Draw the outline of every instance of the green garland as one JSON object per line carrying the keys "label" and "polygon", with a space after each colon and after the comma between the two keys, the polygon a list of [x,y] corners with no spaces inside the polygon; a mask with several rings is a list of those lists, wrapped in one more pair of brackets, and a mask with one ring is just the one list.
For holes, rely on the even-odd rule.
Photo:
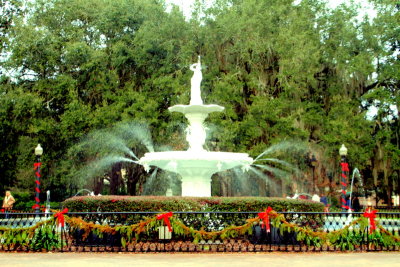
{"label": "green garland", "polygon": [[[295,224],[287,222],[283,215],[272,211],[269,214],[273,226],[279,229],[280,233],[291,232],[297,232],[296,239],[310,246],[320,247],[324,245],[333,246],[343,249],[352,250],[366,242],[362,234],[368,225],[368,219],[363,217],[357,218],[341,229],[327,233],[323,231],[316,231],[308,227],[301,227]],[[157,216],[151,217],[132,225],[111,227],[107,225],[100,225],[92,223],[88,223],[79,218],[70,218],[66,216],[66,221],[72,229],[77,229],[84,230],[84,239],[91,231],[100,236],[104,233],[114,234],[117,233],[121,234],[121,242],[124,247],[129,243],[140,240],[140,236],[144,234],[149,235],[151,231],[156,231],[158,227],[163,226],[163,221],[157,220]],[[203,229],[197,230],[187,226],[179,219],[172,217],[170,220],[174,235],[184,237],[191,236],[194,243],[204,240],[226,239],[252,233],[252,226],[261,222],[259,217],[246,220],[246,224],[239,226],[230,226],[218,231],[212,231],[208,232]],[[375,245],[387,247],[393,245],[400,246],[400,237],[396,236],[385,230],[382,226],[377,223],[377,230],[368,235],[368,242]]]}
{"label": "green garland", "polygon": [[[357,218],[341,229],[327,233],[323,231],[316,231],[308,227],[301,227],[296,224],[288,222],[282,214],[273,211],[268,214],[271,220],[271,224],[279,230],[281,234],[288,232],[295,232],[297,240],[309,246],[320,247],[324,245],[330,246],[334,246],[343,250],[354,250],[356,247],[366,243],[364,232],[365,232],[368,225],[368,219],[363,217]],[[157,219],[157,216],[147,218],[138,223],[126,226],[120,225],[114,227],[107,225],[101,225],[85,221],[80,218],[65,216],[65,220],[69,227],[70,231],[79,230],[83,230],[83,239],[86,239],[91,232],[101,237],[105,234],[120,234],[122,246],[138,241],[144,235],[149,236],[151,232],[155,232],[157,228],[164,225],[163,221]],[[41,245],[48,250],[58,246],[56,238],[52,235],[43,235],[43,233],[50,233],[39,230],[51,226],[53,230],[56,225],[55,217],[53,217],[45,221],[40,222],[33,226],[25,228],[16,228],[0,227],[0,238],[4,240],[3,245],[15,247],[22,246],[29,246],[36,250],[41,247],[34,241],[41,239],[43,243],[48,245]],[[247,234],[252,234],[253,225],[260,223],[261,219],[257,217],[251,219],[247,219],[245,224],[238,226],[233,225],[225,228],[219,231],[206,231],[203,229],[197,230],[184,224],[181,220],[171,217],[170,221],[174,235],[185,237],[191,236],[194,243],[204,240],[228,239],[233,238]],[[392,234],[386,230],[377,222],[377,229],[367,236],[369,245],[386,247],[391,246],[400,246],[400,237]],[[52,238],[52,242],[46,242],[45,238]]]}
{"label": "green garland", "polygon": [[33,247],[34,243],[38,249],[37,243],[35,244],[35,240],[37,240],[37,236],[41,234],[40,230],[48,226],[54,226],[55,217],[52,217],[47,220],[39,222],[32,226],[28,227],[20,227],[16,228],[4,227],[0,227],[0,238],[2,241],[2,246],[6,246],[10,248],[15,248],[27,246]]}

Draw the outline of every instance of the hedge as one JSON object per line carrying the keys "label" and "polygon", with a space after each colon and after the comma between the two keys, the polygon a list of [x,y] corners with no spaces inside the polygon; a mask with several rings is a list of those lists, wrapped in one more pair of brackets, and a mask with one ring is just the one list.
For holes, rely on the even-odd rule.
{"label": "hedge", "polygon": [[64,208],[68,208],[70,212],[93,212],[97,211],[106,212],[140,212],[153,211],[157,212],[168,211],[224,211],[229,212],[244,211],[242,212],[251,211],[257,212],[265,210],[269,206],[278,212],[290,211],[299,212],[322,212],[324,207],[322,203],[315,202],[307,200],[299,200],[280,198],[256,197],[177,197],[155,196],[78,196],[67,199],[62,203]]}

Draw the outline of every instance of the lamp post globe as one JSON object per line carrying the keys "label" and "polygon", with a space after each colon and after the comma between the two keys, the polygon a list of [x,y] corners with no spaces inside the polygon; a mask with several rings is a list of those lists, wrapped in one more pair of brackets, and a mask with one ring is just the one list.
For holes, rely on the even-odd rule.
{"label": "lamp post globe", "polygon": [[43,153],[43,149],[40,144],[38,144],[35,149],[35,155],[37,156],[41,156]]}
{"label": "lamp post globe", "polygon": [[343,156],[347,156],[347,154],[348,150],[344,144],[342,144],[339,150],[339,155],[343,157]]}

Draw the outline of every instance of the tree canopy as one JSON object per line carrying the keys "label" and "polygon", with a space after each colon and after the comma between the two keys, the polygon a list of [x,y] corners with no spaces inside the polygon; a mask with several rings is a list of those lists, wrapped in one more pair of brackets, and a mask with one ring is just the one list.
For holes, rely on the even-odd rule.
{"label": "tree canopy", "polygon": [[[358,7],[351,3],[330,9],[323,0],[218,0],[209,8],[202,7],[202,1],[197,1],[192,18],[186,18],[176,5],[168,13],[163,0],[38,0],[23,4],[19,1],[10,1],[2,7],[1,30],[0,133],[3,140],[0,155],[1,189],[12,188],[23,191],[32,190],[34,182],[32,169],[33,149],[40,142],[45,150],[43,157],[43,188],[52,190],[56,199],[63,199],[84,186],[90,186],[100,192],[105,178],[110,180],[110,193],[141,194],[147,176],[141,166],[115,164],[93,180],[78,177],[77,170],[100,155],[88,155],[78,143],[94,131],[107,131],[116,125],[130,122],[147,125],[155,146],[161,149],[166,145],[175,150],[187,149],[183,131],[186,122],[183,116],[167,111],[172,104],[189,104],[191,72],[188,67],[201,55],[203,64],[202,101],[225,106],[225,112],[212,114],[208,120],[209,134],[207,146],[212,150],[246,152],[255,157],[271,146],[287,140],[308,145],[308,153],[288,152],[282,157],[296,164],[303,173],[290,176],[296,187],[272,176],[282,189],[277,191],[268,189],[268,182],[262,182],[257,192],[262,195],[280,195],[294,190],[313,191],[327,187],[335,188],[339,179],[339,148],[342,143],[349,148],[349,164],[362,172],[367,189],[374,190],[388,201],[393,191],[400,193],[399,50],[399,4],[389,0],[370,0],[377,16],[360,18]],[[130,148],[140,156],[146,152],[144,146],[131,143]],[[317,159],[317,166],[310,166],[311,154]],[[221,194],[235,194],[233,189],[225,188]],[[221,184],[228,183],[228,177],[221,175]],[[376,114],[367,115],[371,108],[377,109]]]}

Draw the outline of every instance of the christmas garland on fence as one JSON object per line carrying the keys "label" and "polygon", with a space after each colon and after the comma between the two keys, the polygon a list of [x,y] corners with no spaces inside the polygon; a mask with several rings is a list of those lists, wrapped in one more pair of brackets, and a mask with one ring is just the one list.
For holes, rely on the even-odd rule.
{"label": "christmas garland on fence", "polygon": [[[302,241],[308,245],[319,247],[323,245],[329,245],[338,246],[344,249],[354,249],[356,245],[361,245],[363,241],[361,235],[369,224],[370,230],[368,240],[376,245],[386,246],[395,245],[400,245],[400,237],[392,234],[385,229],[375,221],[375,217],[369,216],[369,212],[365,212],[364,216],[356,219],[341,229],[333,231],[328,233],[323,231],[315,231],[309,227],[302,227],[287,221],[282,214],[280,214],[268,207],[266,211],[258,214],[258,217],[246,220],[246,223],[240,226],[230,226],[218,231],[212,231],[208,232],[203,229],[197,230],[184,224],[181,220],[174,218],[172,212],[161,214],[128,226],[117,226],[113,227],[106,225],[101,225],[90,222],[88,223],[80,218],[73,218],[67,217],[66,221],[72,229],[80,230],[84,231],[83,238],[85,238],[92,232],[100,236],[105,233],[112,234],[121,233],[121,242],[124,247],[129,243],[140,240],[140,235],[154,231],[157,227],[162,226],[161,219],[169,230],[178,236],[191,236],[194,243],[204,240],[211,240],[233,238],[246,234],[252,234],[253,226],[258,223],[269,233],[269,222],[280,231],[281,234],[288,232],[297,232],[296,237],[298,241]],[[359,225],[358,229],[353,227]]]}
{"label": "christmas garland on fence", "polygon": [[356,219],[341,229],[330,232],[316,231],[308,227],[302,227],[294,223],[288,222],[283,215],[276,212],[272,208],[268,207],[265,212],[258,213],[257,217],[246,220],[246,223],[240,226],[233,225],[218,231],[206,231],[203,229],[197,230],[184,224],[181,220],[174,218],[172,212],[164,213],[153,217],[147,218],[135,224],[129,225],[120,225],[114,226],[102,225],[91,222],[87,222],[78,217],[70,217],[65,214],[69,211],[66,209],[57,213],[46,221],[42,221],[33,226],[24,228],[16,228],[0,227],[0,238],[4,240],[3,244],[16,246],[31,245],[31,240],[36,240],[35,237],[43,227],[54,227],[59,226],[64,227],[64,223],[67,223],[70,232],[76,230],[83,231],[82,238],[84,241],[91,232],[101,237],[105,234],[109,234],[114,235],[118,233],[121,235],[121,243],[123,247],[130,243],[140,240],[140,236],[146,234],[148,235],[159,227],[164,225],[167,226],[168,230],[176,235],[185,237],[192,236],[194,244],[202,240],[211,240],[233,238],[246,234],[252,234],[253,226],[260,223],[267,233],[270,232],[270,224],[279,230],[281,234],[295,232],[297,240],[311,246],[320,247],[324,245],[332,246],[336,246],[342,249],[352,250],[358,245],[362,245],[365,241],[362,234],[368,226],[370,230],[368,234],[368,243],[384,247],[391,246],[400,246],[400,237],[392,234],[381,226],[376,220],[376,211],[368,211],[364,213],[364,216]]}

